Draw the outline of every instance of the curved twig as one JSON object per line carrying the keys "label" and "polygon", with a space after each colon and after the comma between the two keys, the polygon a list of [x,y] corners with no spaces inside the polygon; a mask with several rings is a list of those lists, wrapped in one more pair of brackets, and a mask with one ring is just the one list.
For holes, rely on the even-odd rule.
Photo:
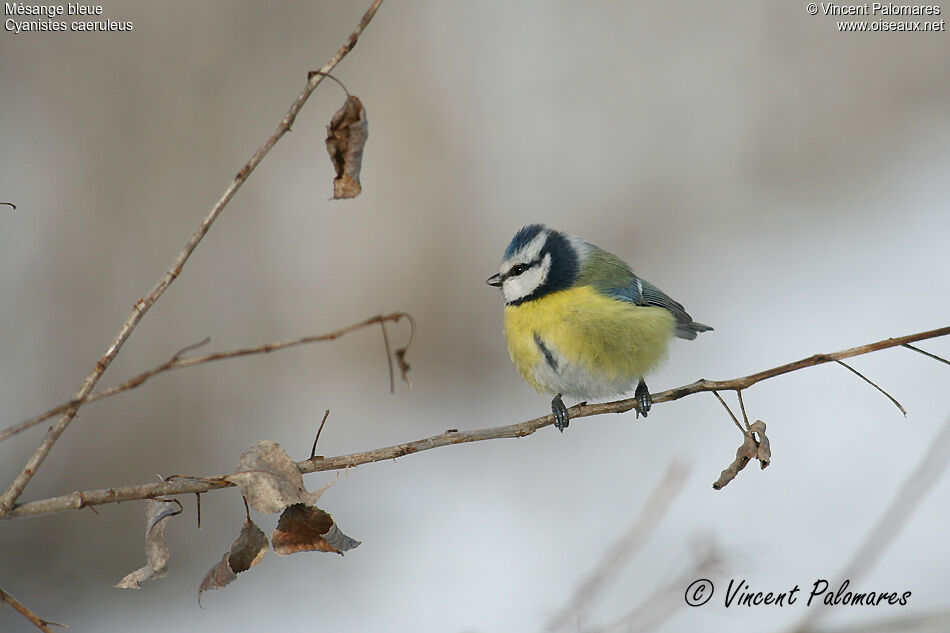
{"label": "curved twig", "polygon": [[[272,135],[255,152],[237,174],[208,214],[200,223],[181,252],[177,255],[169,269],[161,276],[150,292],[136,302],[130,314],[103,355],[99,358],[75,395],[74,401],[81,402],[88,396],[145,314],[181,273],[185,264],[214,222],[253,171],[274,146],[291,128],[300,110],[323,79],[355,46],[360,35],[373,18],[383,0],[374,0],[347,40],[327,63],[315,73],[309,75],[305,87],[298,95]],[[43,440],[20,472],[0,497],[0,517],[11,509],[58,439],[75,417],[80,404],[76,404],[67,408],[49,430]]]}
{"label": "curved twig", "polygon": [[89,395],[82,399],[76,399],[62,403],[34,417],[0,431],[0,442],[5,440],[73,407],[105,398],[137,387],[154,376],[167,371],[199,365],[216,361],[273,352],[301,345],[334,340],[352,332],[376,324],[381,324],[388,321],[397,322],[404,318],[414,323],[410,314],[402,312],[395,312],[371,317],[365,320],[325,334],[308,336],[288,341],[274,342],[250,348],[245,348],[186,358],[181,358],[184,353],[206,343],[209,339],[186,347],[178,352],[168,361],[114,386]]}
{"label": "curved twig", "polygon": [[910,349],[945,364],[950,365],[950,361],[941,357],[931,353],[909,344],[905,343],[903,347]]}
{"label": "curved twig", "polygon": [[308,75],[308,79],[315,75],[322,75],[330,79],[339,85],[344,91],[347,97],[351,96],[347,88],[343,82],[331,74],[326,72],[316,71],[311,71]]}
{"label": "curved twig", "polygon": [[836,362],[850,371],[872,386],[889,399],[901,412],[906,418],[907,412],[899,401],[878,385],[849,365],[840,360],[836,360]]}
{"label": "curved twig", "polygon": [[[297,464],[303,474],[323,471],[338,470],[369,463],[378,462],[444,446],[494,439],[525,437],[555,421],[551,414],[511,425],[468,431],[449,430],[444,433],[419,440],[357,453],[327,458],[316,457]],[[203,492],[233,486],[218,476],[205,478],[180,478],[169,481],[72,493],[68,495],[20,504],[0,518],[15,518],[48,514],[90,506],[159,497]],[[948,335],[950,331],[947,327],[885,340],[829,354],[817,354],[804,359],[731,380],[721,381],[702,380],[652,395],[654,404],[676,400],[692,394],[707,391],[741,390],[764,380],[809,367],[902,345],[911,342]],[[606,403],[578,405],[569,409],[572,421],[579,418],[610,413],[621,413],[636,408],[638,402],[633,398]]]}
{"label": "curved twig", "polygon": [[66,625],[46,620],[38,616],[8,593],[0,588],[0,606],[8,604],[33,624],[40,630],[46,633],[53,633],[49,626],[56,626],[66,628]]}

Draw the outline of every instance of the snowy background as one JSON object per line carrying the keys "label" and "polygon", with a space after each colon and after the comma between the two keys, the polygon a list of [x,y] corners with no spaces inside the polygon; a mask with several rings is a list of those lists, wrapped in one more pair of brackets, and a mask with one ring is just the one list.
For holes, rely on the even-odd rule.
{"label": "snowy background", "polygon": [[[335,456],[441,433],[513,423],[548,413],[550,404],[523,383],[506,357],[498,292],[485,285],[512,234],[525,223],[543,221],[617,253],[716,331],[674,346],[670,360],[649,382],[654,392],[702,378],[730,379],[810,355],[949,324],[950,39],[946,32],[839,34],[833,17],[808,15],[804,3],[435,2],[389,1],[335,73],[364,102],[370,123],[359,199],[333,202],[324,128],[344,95],[327,81],[219,219],[176,283],[150,311],[100,384],[111,386],[210,334],[209,352],[329,331],[382,311],[409,310],[420,327],[409,354],[414,388],[391,395],[379,331],[368,330],[332,343],[168,373],[136,390],[83,408],[26,491],[23,500],[155,480],[156,475],[228,473],[248,444],[270,438],[303,460],[325,409],[332,409],[317,452]],[[635,609],[692,567],[703,544],[714,543],[724,566],[708,574],[718,592],[703,608],[686,607],[680,581],[670,616],[652,631],[781,632],[811,612],[806,606],[725,608],[722,597],[729,579],[745,579],[753,590],[782,591],[839,575],[950,416],[949,368],[908,350],[896,349],[854,359],[853,365],[902,401],[908,417],[843,367],[825,365],[761,383],[744,394],[749,415],[768,422],[774,461],[765,472],[752,465],[721,492],[710,488],[742,439],[713,395],[703,394],[656,406],[646,422],[627,414],[579,419],[562,435],[549,427],[530,437],[449,447],[350,470],[320,500],[346,533],[364,542],[344,557],[317,553],[268,558],[225,590],[196,599],[198,583],[238,534],[245,510],[235,489],[203,496],[201,531],[196,530],[194,497],[169,527],[170,574],[134,593],[110,586],[143,562],[141,502],[0,524],[0,587],[71,631],[273,630],[525,632],[544,630],[632,522],[674,458],[691,465],[688,479],[650,539],[574,630],[592,630]],[[0,197],[19,208],[0,207],[0,393],[5,427],[71,397],[138,298],[149,290],[238,170],[276,126],[307,79],[345,40],[369,3],[343,2],[107,2],[103,17],[134,22],[132,33],[0,33]],[[913,592],[907,607],[830,608],[821,624],[830,628],[950,609],[949,478],[942,478],[855,590]],[[40,441],[45,424],[0,445],[0,480],[5,487]],[[1,609],[0,630],[34,631],[13,609]],[[950,357],[950,339],[921,342],[921,348]],[[304,478],[313,490],[333,476],[317,473]],[[389,329],[395,346],[408,335],[401,325]],[[275,518],[254,515],[268,534]]]}

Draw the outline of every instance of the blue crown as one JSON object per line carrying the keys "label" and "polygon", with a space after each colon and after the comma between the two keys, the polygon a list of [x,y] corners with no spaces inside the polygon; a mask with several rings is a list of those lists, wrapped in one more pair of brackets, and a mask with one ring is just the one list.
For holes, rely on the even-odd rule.
{"label": "blue crown", "polygon": [[531,224],[525,226],[517,232],[508,246],[504,254],[505,259],[510,257],[519,250],[536,238],[538,234],[548,229],[542,224]]}

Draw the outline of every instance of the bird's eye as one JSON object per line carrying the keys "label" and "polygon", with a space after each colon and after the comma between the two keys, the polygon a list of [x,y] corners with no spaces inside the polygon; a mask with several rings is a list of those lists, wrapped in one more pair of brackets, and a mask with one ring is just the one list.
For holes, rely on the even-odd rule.
{"label": "bird's eye", "polygon": [[514,266],[509,270],[508,276],[517,276],[523,273],[528,270],[529,266],[525,264],[518,264]]}

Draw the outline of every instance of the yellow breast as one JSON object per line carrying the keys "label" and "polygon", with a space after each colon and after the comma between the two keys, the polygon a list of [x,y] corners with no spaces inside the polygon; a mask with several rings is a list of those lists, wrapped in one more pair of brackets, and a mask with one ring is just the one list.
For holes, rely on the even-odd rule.
{"label": "yellow breast", "polygon": [[[571,395],[582,399],[615,395],[629,390],[636,382],[665,358],[670,340],[673,336],[675,321],[670,311],[654,306],[640,306],[603,295],[590,286],[582,286],[552,293],[536,300],[505,308],[505,334],[511,359],[525,380],[538,391]],[[548,350],[548,358],[538,341]]]}

